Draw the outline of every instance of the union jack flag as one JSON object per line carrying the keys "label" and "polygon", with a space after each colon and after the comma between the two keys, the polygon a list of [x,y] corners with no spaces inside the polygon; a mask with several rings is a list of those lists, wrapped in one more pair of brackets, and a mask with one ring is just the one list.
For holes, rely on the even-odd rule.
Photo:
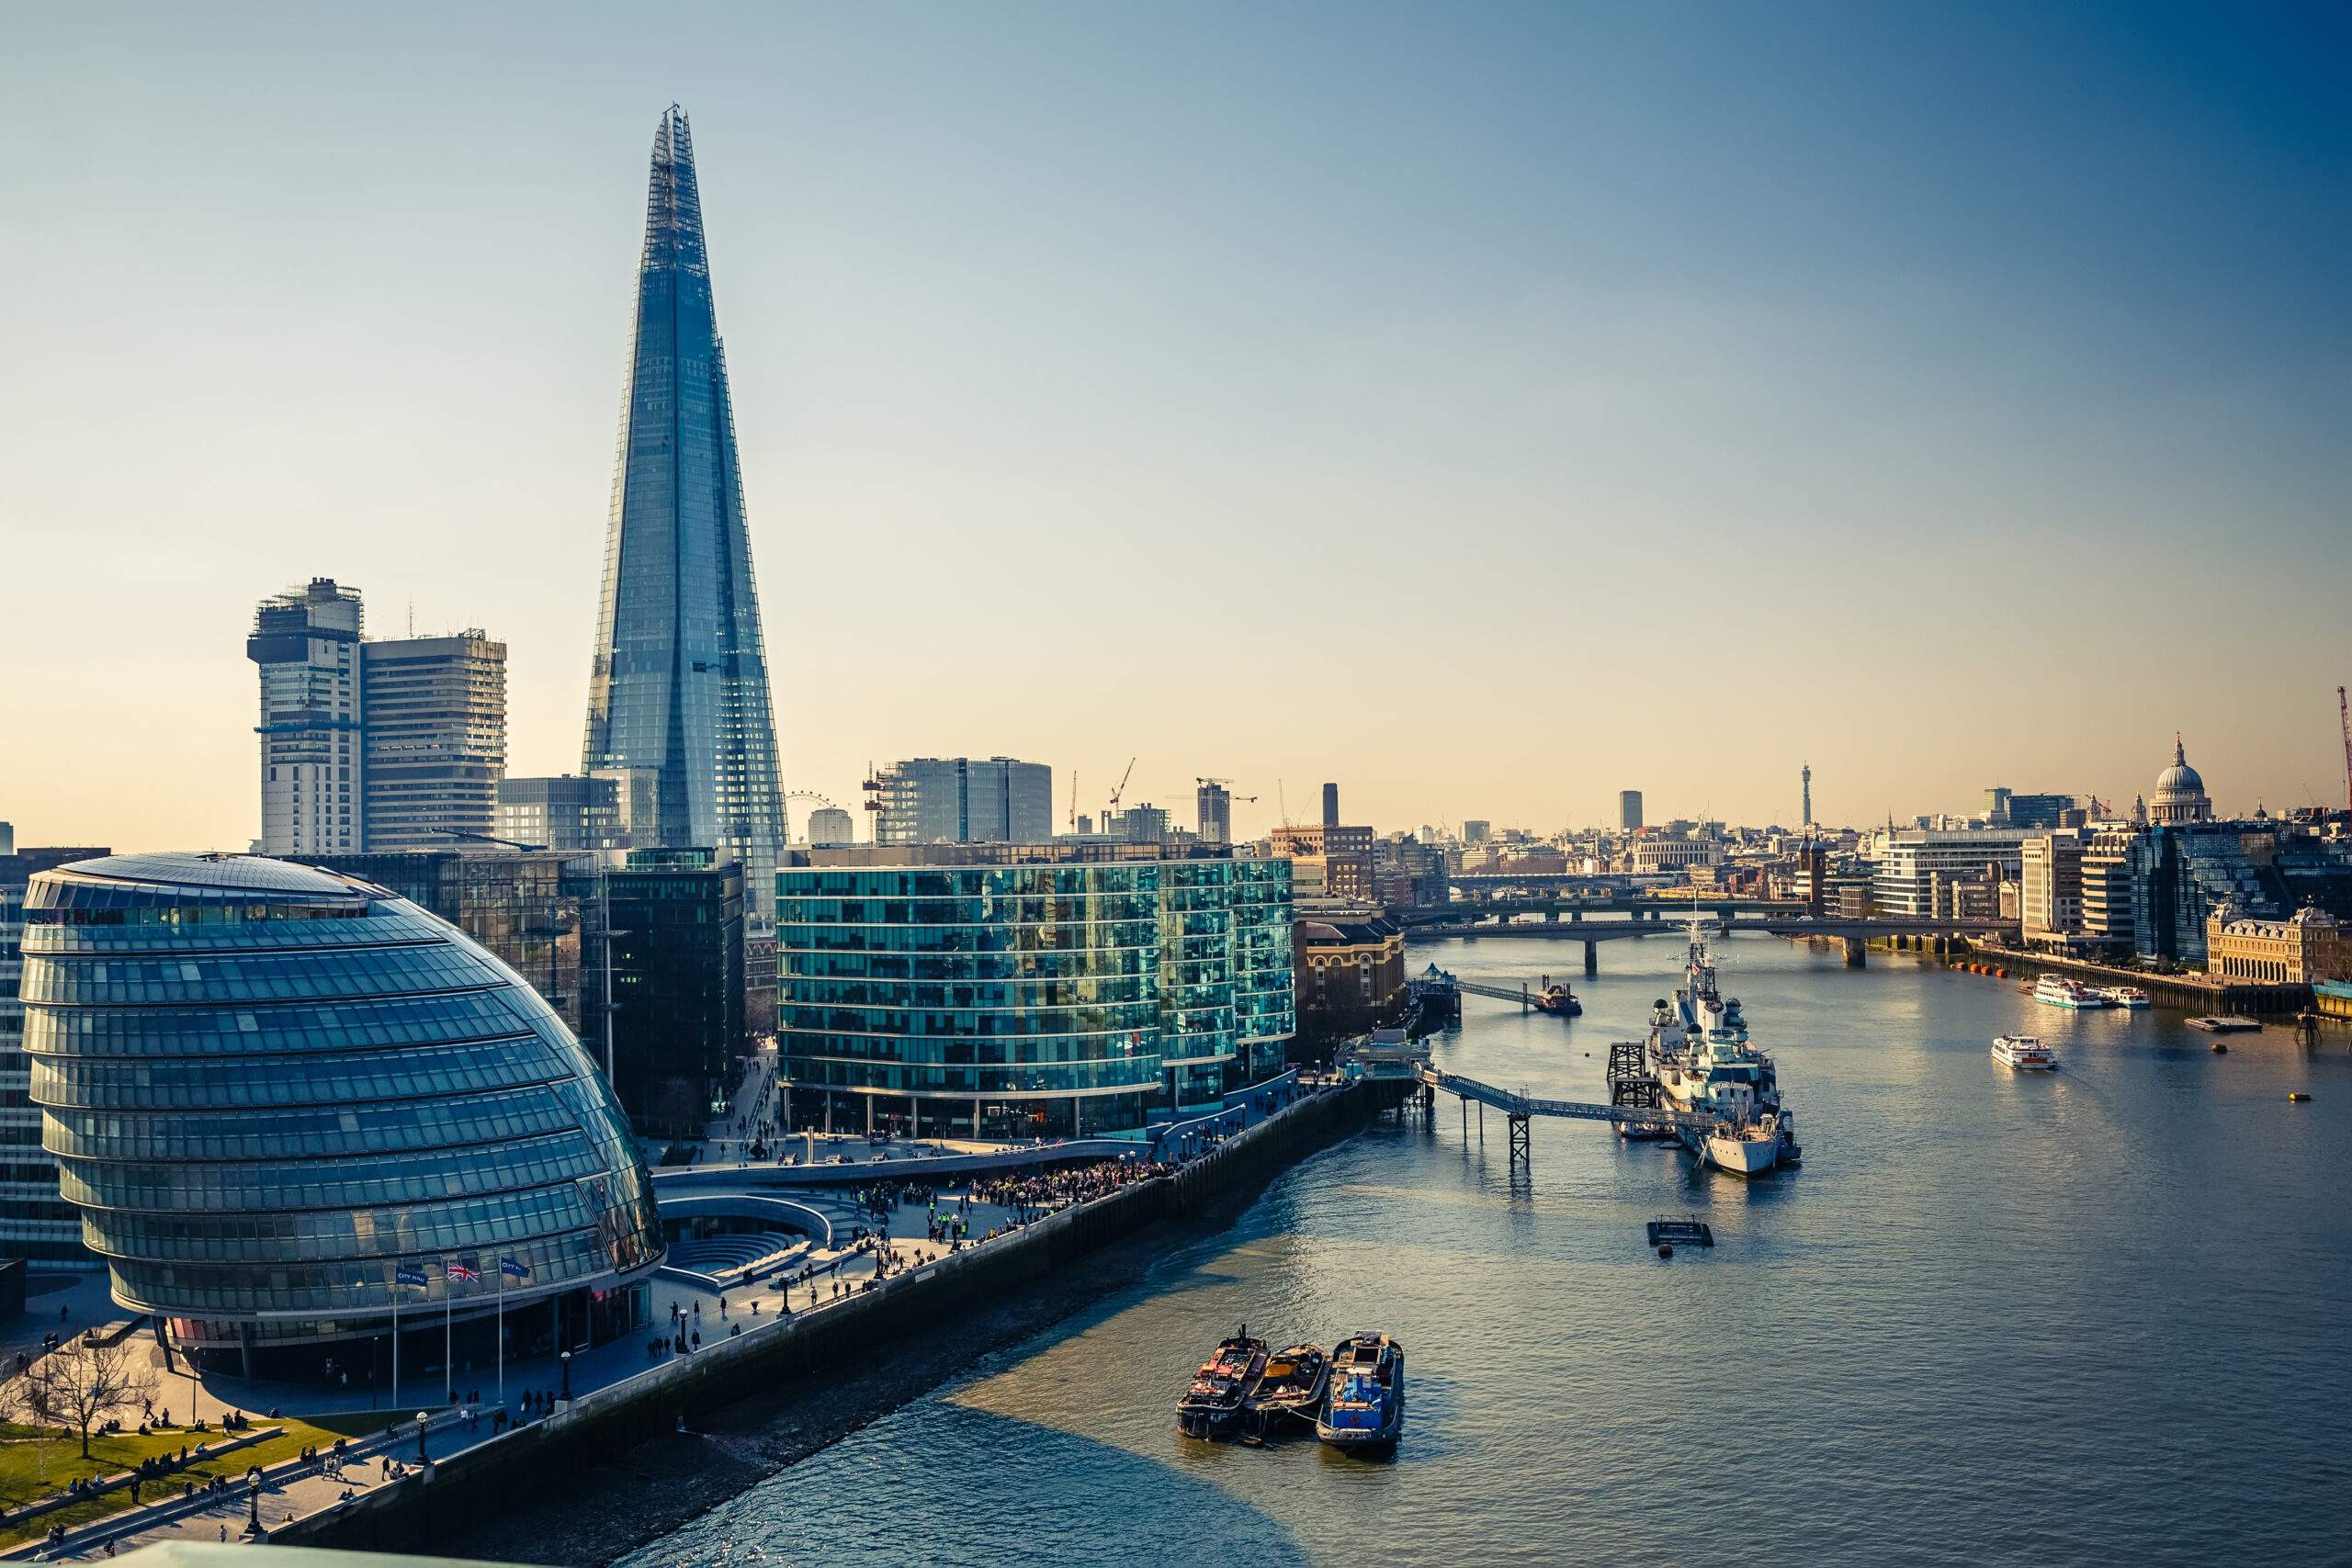
{"label": "union jack flag", "polygon": [[453,1280],[460,1280],[469,1282],[480,1282],[481,1275],[478,1269],[463,1262],[452,1260],[447,1265],[447,1277]]}

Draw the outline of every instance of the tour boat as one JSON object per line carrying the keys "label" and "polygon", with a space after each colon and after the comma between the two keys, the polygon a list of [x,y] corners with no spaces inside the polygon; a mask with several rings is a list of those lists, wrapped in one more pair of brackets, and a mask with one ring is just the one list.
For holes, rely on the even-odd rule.
{"label": "tour boat", "polygon": [[2109,1003],[2105,997],[2064,976],[2043,976],[2036,985],[2033,994],[2036,1001],[2067,1008],[2093,1010],[2106,1007]]}
{"label": "tour boat", "polygon": [[1188,1437],[1208,1438],[1229,1437],[1238,1428],[1247,1399],[1257,1390],[1268,1362],[1267,1342],[1249,1336],[1245,1323],[1237,1335],[1221,1341],[1210,1360],[1203,1364],[1178,1406],[1180,1432]]}
{"label": "tour boat", "polygon": [[1647,1061],[1660,1086],[1664,1108],[1690,1116],[1713,1116],[1713,1124],[1679,1123],[1677,1136],[1694,1155],[1729,1173],[1748,1178],[1802,1161],[1792,1112],[1781,1104],[1773,1059],[1750,1046],[1738,999],[1720,998],[1705,931],[1696,919],[1690,923],[1686,982],[1671,1005],[1662,998],[1655,1003]]}
{"label": "tour boat", "polygon": [[1990,1051],[1994,1059],[2015,1069],[2025,1070],[2052,1070],[2057,1066],[2048,1050],[2035,1037],[2004,1035],[1995,1038]]}
{"label": "tour boat", "polygon": [[1256,1391],[1245,1401],[1246,1432],[1261,1437],[1271,1423],[1279,1417],[1293,1416],[1307,1421],[1314,1421],[1325,1400],[1330,1366],[1322,1349],[1314,1344],[1297,1344],[1270,1356]]}
{"label": "tour boat", "polygon": [[1318,1439],[1334,1447],[1367,1449],[1393,1446],[1401,1433],[1405,1404],[1402,1348],[1385,1334],[1359,1334],[1342,1341],[1331,1356],[1327,1400],[1316,1424]]}
{"label": "tour boat", "polygon": [[2144,990],[2125,985],[2098,987],[2098,995],[2110,1006],[2132,1009],[2151,1007],[2151,998]]}

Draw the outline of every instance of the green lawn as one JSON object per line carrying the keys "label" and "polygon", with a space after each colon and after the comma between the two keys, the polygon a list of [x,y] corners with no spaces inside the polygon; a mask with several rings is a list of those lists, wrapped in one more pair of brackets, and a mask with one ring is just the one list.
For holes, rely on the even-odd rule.
{"label": "green lawn", "polygon": [[[51,1430],[44,1445],[28,1427],[0,1426],[0,1500],[11,1513],[25,1504],[54,1495],[70,1479],[118,1474],[147,1458],[194,1447],[200,1440],[216,1446],[223,1436],[216,1429],[198,1434],[180,1428],[161,1430],[143,1438],[135,1432],[91,1437],[91,1459],[82,1459],[78,1435]],[[334,1428],[289,1420],[268,1422],[256,1418],[255,1426],[284,1427],[280,1436],[238,1448],[173,1472],[161,1485],[141,1487],[141,1501],[152,1502],[192,1481],[200,1488],[216,1474],[238,1479],[254,1464],[268,1465],[295,1456],[305,1447],[331,1446],[338,1436],[353,1436],[345,1417]],[[40,1536],[61,1522],[72,1529],[132,1506],[128,1486],[19,1520],[0,1521],[0,1549]],[[46,1480],[42,1479],[42,1448],[46,1448]],[[379,1418],[365,1431],[381,1432]]]}

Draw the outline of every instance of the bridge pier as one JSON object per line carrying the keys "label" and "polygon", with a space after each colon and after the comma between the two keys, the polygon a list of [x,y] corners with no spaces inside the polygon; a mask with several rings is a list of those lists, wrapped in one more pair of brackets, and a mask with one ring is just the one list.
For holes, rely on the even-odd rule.
{"label": "bridge pier", "polygon": [[1866,967],[1866,944],[1861,939],[1849,937],[1844,939],[1844,950],[1846,967],[1859,969]]}
{"label": "bridge pier", "polygon": [[1597,976],[1597,942],[1589,939],[1584,942],[1584,973],[1589,976]]}
{"label": "bridge pier", "polygon": [[1527,1163],[1532,1167],[1529,1128],[1531,1119],[1528,1115],[1512,1114],[1508,1116],[1510,1130],[1509,1161],[1512,1164]]}

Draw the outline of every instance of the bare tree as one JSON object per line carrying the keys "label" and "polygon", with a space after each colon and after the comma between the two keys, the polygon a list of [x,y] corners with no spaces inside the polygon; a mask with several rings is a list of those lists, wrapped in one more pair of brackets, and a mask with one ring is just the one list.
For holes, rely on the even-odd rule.
{"label": "bare tree", "polygon": [[39,1425],[53,1425],[80,1432],[82,1458],[89,1458],[89,1430],[111,1415],[142,1407],[153,1393],[153,1373],[119,1343],[108,1345],[86,1339],[74,1340],[37,1360],[17,1382],[15,1402]]}

